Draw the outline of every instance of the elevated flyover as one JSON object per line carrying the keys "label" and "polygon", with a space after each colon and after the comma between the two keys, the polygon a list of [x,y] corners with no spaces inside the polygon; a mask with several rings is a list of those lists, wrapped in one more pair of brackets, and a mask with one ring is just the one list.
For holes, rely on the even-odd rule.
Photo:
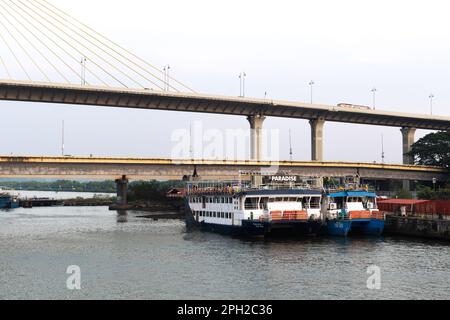
{"label": "elevated flyover", "polygon": [[239,178],[239,172],[262,170],[264,172],[287,172],[291,174],[307,176],[340,177],[359,174],[362,178],[369,179],[392,180],[431,181],[434,177],[439,181],[446,181],[450,173],[442,168],[421,166],[365,163],[331,162],[292,162],[288,161],[276,162],[252,161],[229,161],[195,160],[147,159],[129,158],[103,158],[81,157],[20,157],[0,156],[0,178],[48,178],[71,179],[115,179],[125,175],[132,180],[149,180],[153,179],[164,180],[174,179],[179,180],[184,176],[190,176],[196,171],[199,176],[204,179],[227,180]]}

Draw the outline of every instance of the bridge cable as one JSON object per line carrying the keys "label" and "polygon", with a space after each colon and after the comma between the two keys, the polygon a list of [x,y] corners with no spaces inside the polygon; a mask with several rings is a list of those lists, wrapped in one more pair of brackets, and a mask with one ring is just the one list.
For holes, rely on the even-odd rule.
{"label": "bridge cable", "polygon": [[[126,59],[136,66],[152,76],[158,80],[162,82],[164,81],[149,71],[128,58],[107,44],[98,39],[85,31],[81,29],[58,13],[38,1],[34,1],[38,4],[58,17],[58,19],[50,15],[53,19],[70,30],[76,34],[80,37],[99,49],[112,58],[144,79],[148,81],[160,89],[163,90],[161,86],[150,79],[139,71],[129,65],[125,63],[109,52],[94,42],[90,40],[77,31],[73,28],[68,26],[67,23],[77,28],[87,35],[107,48],[118,55]],[[172,88],[178,92],[180,91],[176,88]],[[40,7],[39,9],[44,12]],[[65,23],[61,22],[62,19]]]}
{"label": "bridge cable", "polygon": [[[122,71],[105,59],[92,50],[72,36],[65,31],[63,30],[48,19],[25,4],[20,0],[17,0],[21,3],[35,14],[42,18],[43,19],[57,30],[61,32],[68,37],[80,45],[110,66],[120,73],[134,82],[139,86],[145,88],[144,86]],[[92,62],[98,67],[119,83],[126,88],[128,88],[128,86],[116,77],[110,73],[105,69],[99,65],[94,61],[91,58],[90,61]]]}
{"label": "bridge cable", "polygon": [[[61,58],[50,48],[37,36],[18,19],[15,15],[11,14],[11,13],[7,8],[3,7],[2,3],[0,1],[0,7],[7,13],[14,18],[15,21],[24,29],[29,33],[44,46],[58,58],[61,60]],[[52,67],[67,83],[71,83],[70,82],[66,76],[47,58],[45,54],[44,54],[27,38],[22,34],[22,35],[40,54]],[[78,74],[77,72],[74,73]]]}
{"label": "bridge cable", "polygon": [[[17,3],[11,2],[18,8],[29,16],[35,21],[51,32],[54,35],[63,41],[68,45],[74,50],[78,52],[79,54],[84,55],[84,54],[60,36],[51,30],[41,22],[28,12],[16,4]],[[49,39],[59,48],[78,62],[79,62],[79,59],[75,57],[71,54],[65,49],[54,41],[54,40],[49,37],[42,31],[38,28],[34,26],[37,30],[38,30]],[[99,77],[98,77],[96,73],[92,71],[89,67],[85,66],[85,67],[89,72],[91,74],[100,82],[104,85],[108,87],[109,87],[109,85]],[[79,76],[81,80],[83,80],[80,74]],[[95,61],[94,64],[96,64]]]}
{"label": "bridge cable", "polygon": [[[19,46],[30,60],[48,81],[51,82],[50,78],[48,76],[36,62],[35,60],[30,54],[27,49],[25,49],[23,45],[21,43],[16,37],[10,30],[6,25],[6,23],[3,23],[1,19],[0,22],[0,23],[12,38]],[[0,13],[4,18],[4,16],[0,11]]]}
{"label": "bridge cable", "polygon": [[[52,4],[46,0],[40,0],[47,4],[67,17],[73,20],[85,28],[89,30],[95,34],[109,42],[131,56],[138,60],[142,63],[146,65],[164,75],[164,71],[158,68],[144,60],[115,42],[98,32],[82,22]],[[174,78],[173,79],[170,75],[168,79],[172,80],[191,92],[195,93],[195,91],[183,83]],[[121,55],[122,56],[129,61],[131,62],[133,61],[125,56]]]}
{"label": "bridge cable", "polygon": [[[30,21],[14,8],[12,7],[7,3],[5,3],[8,8],[10,8],[5,10],[12,16],[15,17],[15,18],[17,22],[37,39],[44,46],[51,52],[78,77],[82,80],[80,73],[73,69],[73,67],[71,66],[63,59],[52,49],[44,42],[43,42],[39,36],[38,36],[17,19],[14,15],[10,13],[9,9],[13,10],[13,11],[29,24],[35,29],[43,35],[57,46],[59,45],[52,39],[38,28],[31,23]],[[69,56],[74,59],[78,62],[79,60],[68,52],[63,48],[61,46],[60,50],[61,49]]]}
{"label": "bridge cable", "polygon": [[[78,49],[57,33],[41,22],[34,18],[40,24],[43,26],[53,34],[55,35],[65,43],[80,54],[80,55],[85,56],[87,55]],[[123,82],[113,75],[100,65],[93,60],[91,58],[90,60],[93,64],[120,84],[125,87],[127,87]],[[57,29],[55,30],[62,31],[47,19],[32,9],[30,8],[20,0],[17,0],[25,7],[51,25]],[[96,78],[104,83],[98,76],[91,71],[91,72]],[[80,44],[79,42],[75,40],[78,44]],[[67,34],[63,31],[63,33]],[[25,11],[24,9],[21,10]],[[28,15],[30,15],[29,12]]]}
{"label": "bridge cable", "polygon": [[5,62],[1,56],[0,57],[0,62],[3,66],[6,72],[8,79],[11,79],[11,74],[10,74],[8,69],[5,63]]}
{"label": "bridge cable", "polygon": [[30,81],[31,81],[31,77],[30,76],[18,58],[14,51],[10,46],[8,42],[6,40],[1,32],[0,33],[0,37],[2,40],[6,45],[16,61],[19,65],[22,70]]}
{"label": "bridge cable", "polygon": [[[11,21],[6,17],[2,11],[0,11],[0,15],[4,17],[5,19],[25,40],[26,41],[51,65],[57,72],[59,72],[58,70],[34,44],[25,36],[15,24],[11,23]],[[39,65],[34,62],[36,66],[44,75],[46,79],[50,82],[51,82],[50,78],[47,75],[39,66]],[[63,76],[66,81],[69,82],[64,76]],[[34,61],[33,58],[32,61]]]}

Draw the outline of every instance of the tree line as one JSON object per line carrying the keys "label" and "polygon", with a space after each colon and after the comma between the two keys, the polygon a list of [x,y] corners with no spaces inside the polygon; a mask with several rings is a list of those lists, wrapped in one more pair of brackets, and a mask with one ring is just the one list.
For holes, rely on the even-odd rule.
{"label": "tree line", "polygon": [[[420,139],[412,145],[412,151],[408,154],[414,158],[415,164],[420,165],[435,166],[445,168],[450,170],[450,132],[444,131],[440,131],[431,133]],[[430,187],[420,187],[418,194],[418,198],[426,200],[450,200],[450,172],[447,184],[443,187],[439,186],[439,188],[434,189]]]}
{"label": "tree line", "polygon": [[3,189],[8,189],[38,191],[70,192],[80,192],[103,193],[116,193],[116,186],[114,181],[82,181],[60,180],[55,181],[6,181],[0,182],[0,187]]}

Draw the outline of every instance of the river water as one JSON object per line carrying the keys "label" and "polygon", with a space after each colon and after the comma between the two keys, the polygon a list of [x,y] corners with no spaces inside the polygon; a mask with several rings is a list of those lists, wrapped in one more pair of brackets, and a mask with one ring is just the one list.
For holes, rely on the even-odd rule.
{"label": "river water", "polygon": [[[0,211],[0,299],[448,299],[450,295],[450,243],[391,237],[369,238],[312,238],[267,240],[257,239],[242,239],[197,231],[187,232],[183,221],[167,220],[156,221],[141,217],[142,213],[130,212],[122,216],[103,207],[55,207]],[[66,284],[68,266],[77,265],[81,271],[81,290],[68,290]],[[369,290],[367,284],[367,268],[372,265],[379,266],[381,286],[380,290]]]}

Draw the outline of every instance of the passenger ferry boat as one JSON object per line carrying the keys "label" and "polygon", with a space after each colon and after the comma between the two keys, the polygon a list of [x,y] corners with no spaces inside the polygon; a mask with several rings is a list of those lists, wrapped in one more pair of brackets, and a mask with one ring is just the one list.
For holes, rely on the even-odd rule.
{"label": "passenger ferry boat", "polygon": [[340,188],[327,190],[324,199],[326,210],[325,217],[326,227],[329,235],[346,236],[350,233],[354,234],[373,235],[381,235],[384,229],[385,217],[384,213],[380,212],[377,207],[376,197],[376,193],[369,191],[368,187],[360,187],[359,184],[351,184]]}
{"label": "passenger ferry boat", "polygon": [[322,225],[321,214],[322,189],[316,188],[303,179],[280,177],[272,177],[272,181],[289,181],[289,185],[284,184],[270,183],[263,185],[255,186],[251,184],[234,181],[224,182],[193,182],[188,184],[186,195],[187,224],[198,226],[203,230],[234,235],[265,236],[276,234],[280,232],[284,234],[302,235],[318,233]]}

